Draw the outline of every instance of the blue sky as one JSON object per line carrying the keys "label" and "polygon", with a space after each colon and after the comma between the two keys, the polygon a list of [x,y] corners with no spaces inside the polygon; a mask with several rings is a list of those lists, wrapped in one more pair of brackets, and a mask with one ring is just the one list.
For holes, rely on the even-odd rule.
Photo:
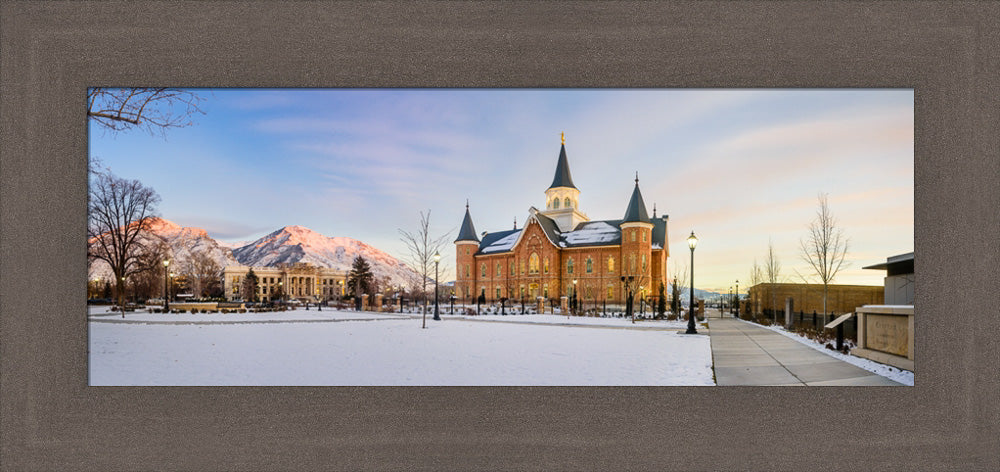
{"label": "blue sky", "polygon": [[287,225],[304,225],[325,235],[357,238],[401,258],[407,254],[396,229],[414,230],[421,211],[430,210],[434,233],[457,232],[468,198],[477,231],[505,230],[523,222],[530,206],[544,208],[544,191],[551,182],[563,131],[571,172],[580,193],[580,209],[593,220],[621,218],[638,172],[645,203],[670,216],[670,266],[688,266],[690,255],[685,239],[694,229],[700,240],[696,253],[696,287],[725,291],[739,278],[743,289],[755,257],[762,262],[771,239],[790,282],[810,273],[799,256],[798,243],[814,215],[818,192],[829,193],[830,207],[851,240],[848,266],[834,282],[881,285],[884,273],[860,268],[913,249],[913,90],[627,89],[360,89],[201,89],[203,115],[195,116],[195,125],[155,136],[138,129],[113,134],[91,126],[90,153],[119,176],[141,180],[161,194],[160,215],[181,225],[201,227],[222,241],[251,240]]}

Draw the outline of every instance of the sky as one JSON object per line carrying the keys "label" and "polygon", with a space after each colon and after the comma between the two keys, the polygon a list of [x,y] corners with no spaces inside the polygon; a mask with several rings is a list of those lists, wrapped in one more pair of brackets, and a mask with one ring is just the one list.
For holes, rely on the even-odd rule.
{"label": "sky", "polygon": [[[90,126],[90,155],[121,177],[138,179],[161,195],[159,215],[180,225],[202,228],[219,241],[251,241],[287,225],[301,225],[326,235],[357,238],[405,261],[408,254],[397,230],[416,231],[421,213],[430,211],[431,233],[456,237],[468,201],[477,232],[505,230],[524,223],[531,205],[543,210],[560,149],[560,133],[565,133],[566,151],[574,183],[580,191],[580,210],[594,220],[622,218],[638,173],[639,185],[650,214],[669,215],[669,272],[690,272],[690,251],[685,240],[693,230],[699,239],[695,254],[695,287],[725,293],[738,279],[744,294],[754,260],[762,265],[772,242],[786,282],[816,281],[798,247],[816,213],[819,194],[828,194],[830,209],[850,242],[845,265],[833,283],[882,285],[885,272],[861,268],[913,250],[913,91],[909,89],[195,89],[204,100],[192,126],[152,134],[142,129],[113,132]],[[443,252],[442,280],[453,280],[454,245]]]}

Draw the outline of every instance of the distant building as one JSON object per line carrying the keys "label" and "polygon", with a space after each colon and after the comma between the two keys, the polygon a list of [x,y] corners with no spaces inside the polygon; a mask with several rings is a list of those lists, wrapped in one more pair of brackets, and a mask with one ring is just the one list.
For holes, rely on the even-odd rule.
{"label": "distant building", "polygon": [[914,252],[904,254],[888,257],[886,262],[865,267],[864,269],[886,270],[887,274],[884,280],[884,305],[913,305],[915,292]]}
{"label": "distant building", "polygon": [[652,218],[648,214],[636,176],[634,188],[621,219],[593,220],[581,212],[578,204],[580,191],[573,183],[563,140],[552,184],[545,192],[546,202],[544,211],[531,206],[522,228],[500,231],[477,234],[467,205],[460,232],[456,240],[456,270],[455,295],[461,299],[470,300],[480,295],[490,300],[572,297],[574,289],[580,303],[620,303],[625,299],[623,277],[633,277],[637,297],[656,297],[660,283],[666,284],[666,266],[669,255],[667,226],[668,216],[657,217],[654,205]]}
{"label": "distant building", "polygon": [[[766,310],[776,309],[780,311],[784,311],[786,298],[793,298],[793,311],[823,313],[823,296],[824,290],[822,284],[762,283],[749,288],[749,302],[755,313],[760,313]],[[884,289],[879,286],[853,285],[832,285],[828,285],[827,308],[827,313],[840,313],[853,312],[856,307],[867,304],[878,304],[882,302]]]}
{"label": "distant building", "polygon": [[[258,299],[265,302],[279,299],[276,297],[282,293],[285,300],[294,299],[311,302],[340,298],[344,294],[347,272],[341,270],[319,267],[306,263],[297,263],[276,267],[251,267],[258,278]],[[224,270],[223,282],[225,295],[227,300],[241,299],[240,291],[244,278],[251,268],[246,266],[227,266]]]}

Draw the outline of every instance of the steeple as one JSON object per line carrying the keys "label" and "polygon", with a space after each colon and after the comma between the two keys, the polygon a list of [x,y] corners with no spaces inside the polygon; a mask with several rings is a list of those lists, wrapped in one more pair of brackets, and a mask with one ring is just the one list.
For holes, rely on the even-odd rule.
{"label": "steeple", "polygon": [[623,218],[623,223],[632,222],[638,222],[651,223],[647,213],[644,201],[641,194],[638,183],[638,175],[636,175],[634,190]]}
{"label": "steeple", "polygon": [[565,140],[563,134],[561,148],[553,181],[549,188],[563,187],[576,188],[572,180],[565,149]]}
{"label": "steeple", "polygon": [[466,208],[466,212],[457,238],[454,242],[465,241],[471,241],[480,242],[473,224],[469,209],[469,205],[467,200]]}

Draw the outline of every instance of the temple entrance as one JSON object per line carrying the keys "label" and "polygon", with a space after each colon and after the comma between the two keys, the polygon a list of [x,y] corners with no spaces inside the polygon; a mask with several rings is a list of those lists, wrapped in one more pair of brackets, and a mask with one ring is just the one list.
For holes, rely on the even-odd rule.
{"label": "temple entrance", "polygon": [[529,290],[529,294],[532,299],[538,298],[539,294],[539,288],[537,283],[533,283],[528,286]]}

